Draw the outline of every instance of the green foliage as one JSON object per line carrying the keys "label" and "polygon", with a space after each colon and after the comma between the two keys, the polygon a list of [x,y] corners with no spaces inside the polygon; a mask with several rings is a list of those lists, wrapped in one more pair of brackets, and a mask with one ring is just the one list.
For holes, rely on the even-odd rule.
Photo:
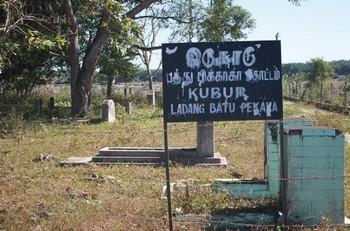
{"label": "green foliage", "polygon": [[38,0],[29,0],[27,1],[5,1],[0,7],[4,17],[0,25],[0,87],[4,91],[14,91],[18,96],[25,95],[38,85],[46,84],[55,74],[55,67],[62,66],[64,61],[62,52],[65,47],[66,43],[65,37],[56,32],[60,30],[62,19],[59,17],[61,4],[57,2]]}
{"label": "green foliage", "polygon": [[170,36],[170,41],[182,42],[184,41],[191,42],[198,39],[198,29],[201,22],[205,19],[206,15],[206,6],[203,1],[195,0],[181,0],[177,1],[174,1],[174,4],[167,4],[168,9],[163,10],[169,15],[165,15],[176,19],[171,22],[170,23],[169,27],[172,28],[172,32]]}
{"label": "green foliage", "polygon": [[231,1],[225,0],[212,0],[212,6],[206,9],[206,17],[204,21],[200,23],[199,32],[200,36],[199,40],[214,41],[223,41],[232,39],[237,40],[241,38],[245,38],[246,36],[245,30],[252,30],[255,26],[255,20],[251,18],[251,14],[246,10],[239,6],[236,6],[231,3]]}
{"label": "green foliage", "polygon": [[25,129],[25,124],[23,118],[23,112],[19,111],[13,106],[11,106],[8,110],[8,111],[0,113],[0,137],[6,135],[6,136],[11,135],[17,138],[20,138],[21,134],[23,134],[23,133]]}
{"label": "green foliage", "polygon": [[[136,79],[140,81],[147,81],[147,71],[145,69],[141,69],[137,71],[136,75]],[[156,81],[162,81],[162,74],[161,70],[159,71],[151,70],[152,72],[153,80]]]}
{"label": "green foliage", "polygon": [[335,70],[335,74],[336,73],[340,75],[346,75],[350,74],[350,60],[339,60],[335,61],[332,61],[331,63]]}
{"label": "green foliage", "polygon": [[147,102],[146,95],[141,91],[135,91],[132,95],[125,97],[124,94],[120,93],[117,93],[112,96],[113,101],[117,104],[125,106],[128,102],[131,102],[133,107],[145,107],[147,106]]}
{"label": "green foliage", "polygon": [[[4,91],[15,90],[18,95],[29,93],[36,85],[46,84],[54,76],[56,71],[65,67],[67,46],[67,42],[70,38],[67,32],[67,23],[64,10],[64,1],[30,0],[27,1],[22,0],[18,1],[5,1],[0,6],[1,17],[0,30],[0,86]],[[73,11],[79,23],[79,39],[80,50],[79,59],[82,61],[90,46],[99,27],[105,26],[109,31],[111,38],[109,44],[105,47],[104,51],[106,59],[100,59],[105,71],[108,62],[111,69],[123,67],[124,74],[127,68],[132,67],[130,60],[132,57],[126,49],[136,43],[135,34],[139,32],[136,24],[124,15],[127,9],[127,4],[123,4],[118,1],[106,0],[89,1],[89,0],[72,1]],[[108,27],[112,21],[120,26],[120,31],[116,33]],[[108,14],[108,20],[103,24],[100,17],[104,14]],[[113,52],[117,52],[117,55],[112,58]],[[129,56],[128,61],[123,58]]]}
{"label": "green foliage", "polygon": [[290,77],[293,76],[301,74],[304,74],[309,72],[310,68],[308,63],[285,63],[287,64],[282,64],[282,67],[283,75],[286,75]]}
{"label": "green foliage", "polygon": [[[290,63],[282,64],[282,68],[283,74],[289,76],[289,77],[300,74],[305,74],[310,72],[310,62],[306,62],[308,63]],[[334,68],[334,72],[339,75],[346,75],[350,74],[350,60],[338,60],[336,61],[331,61],[330,63]]]}
{"label": "green foliage", "polygon": [[18,96],[23,96],[29,93],[34,87],[48,83],[56,74],[55,66],[62,64],[63,60],[58,57],[52,57],[50,53],[51,49],[42,47],[31,46],[23,37],[22,39],[11,40],[7,40],[3,48],[9,47],[13,54],[6,54],[7,63],[2,66],[0,73],[0,86],[4,92],[9,92],[13,91]]}
{"label": "green foliage", "polygon": [[126,20],[126,22],[123,26],[122,34],[120,33],[111,37],[103,52],[99,61],[98,66],[100,69],[98,76],[99,80],[114,80],[120,82],[128,82],[134,79],[138,68],[132,61],[137,54],[137,50],[133,47],[138,43],[137,36],[139,33],[139,29],[138,25],[134,23],[130,20]]}
{"label": "green foliage", "polygon": [[233,5],[231,1],[225,0],[217,0],[211,1],[211,5],[205,6],[202,1],[191,0],[193,1],[184,0],[179,2],[177,6],[174,7],[174,11],[178,15],[179,19],[175,27],[173,27],[173,31],[171,37],[172,40],[183,41],[185,38],[188,42],[193,40],[202,41],[219,41],[236,40],[247,37],[247,31],[252,30],[255,26],[255,21],[251,16],[250,12],[239,6]]}
{"label": "green foliage", "polygon": [[331,77],[331,76],[334,72],[334,69],[331,64],[327,63],[327,62],[320,58],[313,58],[309,63],[310,68],[310,72],[307,76],[308,80],[313,83],[320,83],[327,79]]}

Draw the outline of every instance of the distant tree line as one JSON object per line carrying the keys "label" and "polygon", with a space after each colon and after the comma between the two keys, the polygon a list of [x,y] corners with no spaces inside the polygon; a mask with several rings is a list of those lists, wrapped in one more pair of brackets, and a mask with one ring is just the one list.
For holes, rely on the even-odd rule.
{"label": "distant tree line", "polygon": [[[286,96],[299,99],[304,101],[322,103],[326,102],[327,103],[346,106],[348,103],[348,93],[350,90],[349,82],[350,76],[350,61],[342,60],[329,62],[325,61],[321,58],[314,58],[306,63],[300,63],[284,64],[282,68],[283,68],[284,79],[283,80]],[[337,81],[330,79],[333,77],[340,77]]]}
{"label": "distant tree line", "polygon": [[[282,71],[284,75],[291,76],[299,75],[308,73],[312,72],[311,71],[310,61],[306,63],[287,63],[282,65]],[[329,62],[334,69],[334,73],[340,75],[349,75],[350,73],[350,60],[336,60],[338,61],[333,61]]]}
{"label": "distant tree line", "polygon": [[[148,81],[148,74],[146,69],[143,69],[139,70],[136,74],[136,80],[141,81]],[[153,81],[161,81],[162,79],[162,72],[161,70],[159,71],[152,70]]]}
{"label": "distant tree line", "polygon": [[[290,63],[282,64],[282,70],[284,75],[291,76],[306,74],[311,72],[311,65],[310,61],[305,63]],[[335,61],[332,61],[328,63],[334,68],[334,73],[340,75],[349,75],[350,73],[350,60],[339,60]],[[139,81],[147,81],[147,71],[144,69],[140,69],[136,74],[135,79]],[[161,81],[162,79],[162,71],[160,70],[156,71],[152,69],[153,75],[153,76],[154,81]]]}

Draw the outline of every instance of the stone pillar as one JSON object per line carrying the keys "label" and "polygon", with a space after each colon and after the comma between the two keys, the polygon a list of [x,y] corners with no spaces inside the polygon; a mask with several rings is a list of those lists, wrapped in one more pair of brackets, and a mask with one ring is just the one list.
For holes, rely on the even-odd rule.
{"label": "stone pillar", "polygon": [[125,110],[127,114],[131,114],[132,112],[132,103],[131,102],[127,102],[125,106]]}
{"label": "stone pillar", "polygon": [[53,110],[54,108],[55,103],[54,102],[54,97],[50,97],[49,101],[49,105],[47,106],[49,106],[49,110]]}
{"label": "stone pillar", "polygon": [[127,88],[125,86],[124,91],[124,97],[128,96],[127,95]]}
{"label": "stone pillar", "polygon": [[333,83],[331,83],[330,86],[330,92],[329,103],[332,104],[333,98],[333,89],[334,91],[333,87]]}
{"label": "stone pillar", "polygon": [[155,97],[156,101],[158,101],[160,97],[160,91],[158,90],[156,91],[155,92]]}
{"label": "stone pillar", "polygon": [[214,151],[215,147],[214,142],[214,123],[212,122],[197,122],[197,156],[200,157],[213,157],[214,155]]}
{"label": "stone pillar", "polygon": [[155,95],[154,91],[149,92],[151,93],[147,93],[147,97],[146,95],[147,99],[147,103],[150,105],[155,106]]}
{"label": "stone pillar", "polygon": [[103,101],[102,110],[102,120],[111,123],[115,122],[115,105],[113,101],[114,100],[105,100]]}
{"label": "stone pillar", "polygon": [[42,111],[42,99],[38,98],[36,98],[34,105],[34,109],[36,113],[40,115]]}

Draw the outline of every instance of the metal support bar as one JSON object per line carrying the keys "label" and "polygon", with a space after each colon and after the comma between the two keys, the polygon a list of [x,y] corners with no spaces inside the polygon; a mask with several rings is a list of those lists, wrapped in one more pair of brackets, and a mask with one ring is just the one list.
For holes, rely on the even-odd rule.
{"label": "metal support bar", "polygon": [[170,180],[169,162],[169,158],[168,139],[168,134],[167,123],[164,119],[164,134],[165,156],[165,164],[166,182],[166,191],[167,195],[168,213],[168,217],[169,231],[173,231],[172,212],[171,203],[171,199]]}
{"label": "metal support bar", "polygon": [[286,180],[287,176],[286,169],[285,163],[286,164],[285,158],[284,145],[284,136],[283,138],[284,130],[284,126],[283,119],[281,120],[280,121],[279,127],[280,131],[280,162],[281,160],[280,167],[280,176],[281,180],[280,187],[281,187],[280,191],[281,191],[280,195],[280,199],[282,204],[283,220],[284,225],[287,225],[288,222],[287,217],[287,208],[286,189]]}

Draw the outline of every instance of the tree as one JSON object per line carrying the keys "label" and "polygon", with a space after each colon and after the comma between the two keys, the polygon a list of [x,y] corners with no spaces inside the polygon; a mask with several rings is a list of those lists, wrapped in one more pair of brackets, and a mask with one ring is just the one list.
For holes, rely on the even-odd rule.
{"label": "tree", "polygon": [[288,76],[288,77],[292,77],[297,75],[304,74],[309,72],[309,65],[306,63],[285,63],[287,64],[282,64],[283,75],[284,74]]}
{"label": "tree", "polygon": [[59,61],[55,58],[51,57],[46,50],[37,49],[33,47],[23,47],[24,42],[16,49],[17,53],[6,57],[9,59],[9,63],[2,68],[0,75],[0,85],[4,91],[9,92],[14,91],[18,97],[22,97],[26,95],[33,90],[36,86],[46,84],[55,76],[56,72],[55,67]]}
{"label": "tree", "polygon": [[338,60],[336,61],[332,61],[331,63],[334,67],[336,73],[340,75],[346,75],[350,74],[350,60]]}
{"label": "tree", "polygon": [[[84,115],[89,112],[91,101],[92,78],[96,68],[98,61],[109,38],[127,31],[132,30],[133,18],[144,9],[153,4],[157,0],[139,0],[131,1],[97,0],[93,1],[87,0],[77,0],[72,3],[70,0],[59,1],[49,0],[19,0],[13,1],[8,0],[0,5],[1,11],[5,16],[0,18],[2,20],[0,28],[1,35],[5,35],[8,40],[12,34],[18,34],[23,36],[35,46],[55,47],[56,43],[55,41],[64,38],[66,46],[61,48],[65,55],[57,54],[66,58],[70,73],[72,106],[72,115]],[[1,65],[4,66],[8,64],[6,55],[1,54]],[[48,54],[51,55],[51,49],[47,49]],[[6,48],[0,51],[7,50],[8,45]]]}
{"label": "tree", "polygon": [[108,43],[106,51],[102,55],[98,65],[99,69],[98,75],[100,80],[107,80],[107,89],[106,98],[110,99],[112,95],[112,91],[113,81],[119,81],[128,82],[136,77],[137,67],[132,63],[132,59],[137,55],[137,50],[128,48],[124,49],[119,46],[118,47],[119,43],[113,40]]}
{"label": "tree", "polygon": [[[130,10],[125,12],[124,5],[118,2],[110,0],[89,2],[89,1],[85,2],[86,11],[81,12],[82,3],[78,4],[74,7],[70,0],[65,0],[64,3],[69,35],[68,39],[69,43],[68,54],[68,64],[70,68],[71,82],[72,114],[75,115],[84,115],[89,112],[91,101],[92,78],[99,58],[102,52],[103,47],[106,43],[111,35],[116,34],[120,34],[122,30],[127,30],[131,28],[132,20],[136,15],[156,1],[157,0],[145,0],[140,2],[136,5],[131,5]],[[93,30],[89,31],[89,39],[82,60],[80,60],[79,33],[79,27],[77,16],[82,15],[83,17],[94,8],[98,13],[92,12],[94,19],[89,21],[94,25],[97,26],[97,30],[94,26]]]}
{"label": "tree", "polygon": [[228,0],[212,0],[209,5],[205,6],[202,1],[190,0],[182,0],[174,10],[178,13],[181,22],[179,26],[173,26],[174,30],[171,36],[171,40],[180,41],[187,40],[188,42],[197,41],[219,41],[236,40],[247,37],[246,31],[252,30],[255,26],[255,20],[251,18],[251,14],[240,6],[234,5]]}
{"label": "tree", "polygon": [[320,58],[315,58],[310,60],[309,64],[310,68],[310,72],[307,77],[311,84],[315,84],[319,85],[320,89],[320,101],[322,104],[323,100],[323,87],[324,81],[331,77],[331,76],[334,72],[334,69],[332,65]]}
{"label": "tree", "polygon": [[251,18],[251,14],[246,10],[239,6],[232,5],[231,1],[227,0],[213,0],[211,5],[206,10],[207,15],[204,20],[200,23],[198,29],[199,41],[207,40],[205,41],[223,41],[231,39],[236,40],[247,37],[244,31],[253,29],[255,26],[255,20]]}
{"label": "tree", "polygon": [[[150,15],[155,16],[148,19],[146,18],[142,18],[141,20],[142,32],[140,38],[140,43],[142,47],[153,47],[155,46],[157,41],[157,37],[159,32],[163,26],[162,20],[157,19],[156,12],[160,12],[158,10],[154,8],[150,8],[149,10],[146,10],[145,15],[152,16]],[[153,50],[139,49],[139,56],[142,62],[146,68],[147,77],[149,85],[149,90],[153,90],[153,74],[151,68],[151,63],[153,55]],[[157,69],[156,67],[156,72],[158,71],[161,65],[161,60],[159,60],[158,65]]]}
{"label": "tree", "polygon": [[200,24],[207,16],[205,11],[206,7],[202,1],[196,0],[179,0],[176,5],[172,6],[172,12],[177,16],[177,20],[174,20],[169,26],[173,28],[170,37],[170,41],[181,42],[185,41],[190,42],[198,41],[198,35],[197,37],[198,30],[197,30]]}
{"label": "tree", "polygon": [[37,85],[44,84],[53,77],[56,71],[56,67],[61,66],[64,61],[62,53],[65,44],[63,36],[53,33],[59,29],[60,19],[58,16],[59,12],[54,12],[48,1],[30,0],[25,1],[5,1],[0,4],[0,85],[3,90],[9,92],[14,90],[18,96],[22,96],[28,93]]}
{"label": "tree", "polygon": [[[119,34],[123,31],[132,31],[135,16],[158,1],[152,0],[117,1],[113,0],[76,0],[72,2],[68,0],[59,1],[51,0],[5,0],[0,3],[0,40],[4,45],[0,47],[0,62],[1,74],[5,68],[12,63],[11,54],[17,55],[17,51],[26,52],[25,49],[18,49],[18,45],[24,44],[21,39],[26,39],[31,46],[38,49],[45,48],[47,59],[58,60],[63,57],[65,58],[70,72],[72,107],[72,115],[84,115],[89,111],[91,100],[92,79],[99,59],[109,38]],[[237,39],[240,35],[244,37],[245,33],[240,33],[236,28],[251,28],[253,22],[249,19],[247,24],[239,24],[232,15],[228,9],[241,13],[238,8],[233,8],[230,2],[222,0],[215,0],[214,4],[218,5],[218,9],[223,9],[229,20],[235,23],[230,27],[225,27],[224,33],[221,38],[229,38]],[[188,31],[189,37],[196,29],[195,25],[201,25],[202,18],[195,18],[194,0],[189,0],[190,4],[188,15],[187,23],[190,22]],[[163,11],[169,13],[162,20],[173,19],[177,12],[168,7]],[[175,6],[178,1],[163,1],[160,6]],[[204,23],[203,28],[209,27],[211,23]],[[209,21],[216,22],[214,17],[209,17]],[[208,29],[202,32],[208,37]],[[222,4],[226,8],[219,8]],[[221,23],[225,23],[221,16]],[[215,5],[212,9],[217,11]],[[244,11],[242,16],[247,16]]]}
{"label": "tree", "polygon": [[183,13],[187,11],[187,7],[191,7],[187,5],[187,0],[173,1],[175,0],[166,0],[161,3],[155,4],[144,12],[142,15],[135,17],[136,21],[140,23],[142,28],[142,33],[140,37],[139,56],[146,69],[149,84],[149,89],[153,91],[153,77],[157,74],[160,69],[161,65],[161,60],[159,60],[158,65],[155,70],[151,70],[151,63],[154,58],[154,50],[161,49],[157,42],[159,33],[161,30],[169,28],[171,24],[173,28],[189,24],[190,22]]}

